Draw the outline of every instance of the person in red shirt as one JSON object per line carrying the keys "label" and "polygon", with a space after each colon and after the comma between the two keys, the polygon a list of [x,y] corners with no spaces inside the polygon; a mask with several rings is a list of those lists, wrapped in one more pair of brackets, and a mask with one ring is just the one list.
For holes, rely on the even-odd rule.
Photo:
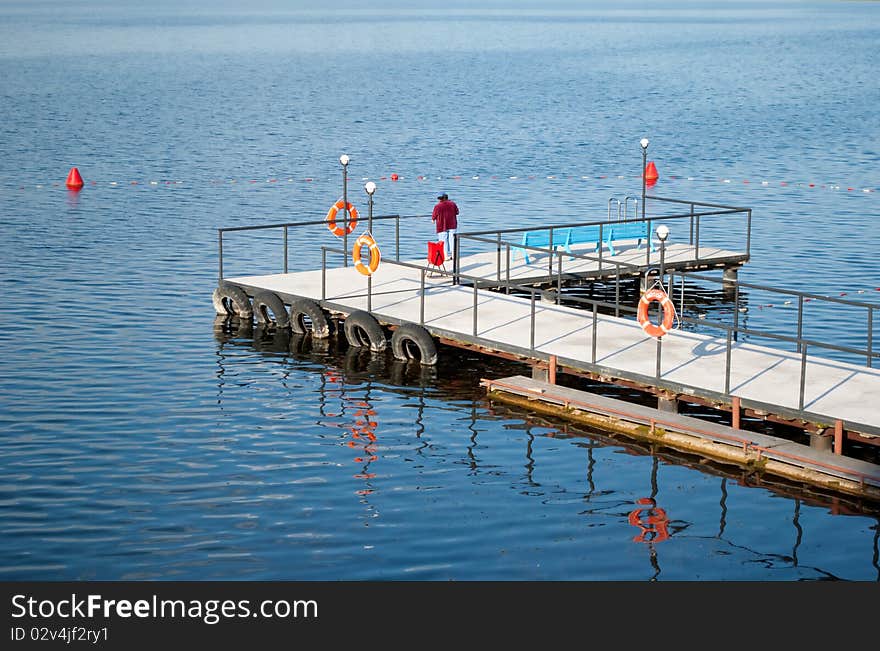
{"label": "person in red shirt", "polygon": [[438,202],[433,209],[432,215],[439,241],[444,243],[445,255],[447,259],[453,259],[454,251],[454,236],[457,230],[457,216],[459,212],[458,206],[448,198],[448,194],[444,193],[437,197]]}

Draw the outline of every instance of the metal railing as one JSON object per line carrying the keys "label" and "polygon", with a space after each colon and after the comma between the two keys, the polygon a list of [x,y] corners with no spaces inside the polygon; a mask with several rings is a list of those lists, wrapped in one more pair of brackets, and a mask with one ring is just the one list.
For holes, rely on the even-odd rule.
{"label": "metal railing", "polygon": [[[800,354],[800,381],[798,389],[797,413],[804,413],[807,363],[809,348],[835,350],[863,356],[867,359],[867,366],[871,368],[873,359],[880,359],[880,352],[873,352],[870,335],[867,348],[863,349],[796,336],[789,336],[703,319],[696,319],[679,314],[679,321],[719,331],[718,339],[725,341],[724,397],[730,398],[733,344],[737,333],[777,341],[795,343]],[[425,326],[426,273],[439,274],[454,281],[466,281],[471,284],[473,295],[472,336],[479,340],[479,306],[478,293],[486,281],[486,277],[468,275],[460,272],[431,269],[423,265],[391,260],[389,264],[420,270],[420,286],[419,325]],[[621,313],[637,314],[638,308],[621,303],[618,285],[614,303],[577,296],[567,297],[566,301],[582,305],[591,319],[590,364],[597,365],[598,319],[600,307],[619,317]],[[540,300],[541,290],[533,285],[523,285],[506,278],[500,283],[507,295],[516,290],[529,296],[530,305],[529,350],[530,355],[536,355],[536,305]],[[751,288],[767,290],[858,306],[869,309],[869,325],[873,324],[873,311],[880,309],[880,305],[827,297],[749,283],[743,285]],[[659,337],[656,341],[655,373],[652,379],[657,388],[666,388],[675,391],[686,385],[673,385],[662,380],[662,360],[663,340]],[[346,251],[322,246],[322,301],[329,300],[326,293],[326,253],[330,252],[344,255]],[[737,281],[729,281],[703,276],[697,278],[735,285]],[[368,284],[367,295],[368,311],[372,304],[372,287]],[[699,391],[704,387],[687,386],[687,388]],[[624,369],[618,369],[624,377],[628,374]],[[675,301],[674,291],[669,296]],[[559,293],[555,302],[559,304]],[[345,298],[355,297],[348,294]]]}
{"label": "metal railing", "polygon": [[[718,331],[717,339],[725,341],[724,395],[730,398],[731,362],[734,341],[741,335],[794,344],[800,356],[800,381],[798,389],[798,412],[804,411],[808,351],[819,349],[833,350],[862,357],[870,369],[880,354],[873,349],[874,312],[880,305],[818,294],[687,273],[667,272],[663,276],[669,276],[670,297],[675,301],[675,284],[677,277],[682,282],[678,298],[682,307],[678,322]],[[437,274],[450,279],[453,285],[460,285],[462,281],[471,283],[473,294],[472,336],[479,339],[479,288],[490,286],[500,288],[507,294],[518,292],[530,298],[529,354],[540,357],[536,349],[536,305],[542,292],[538,287],[513,282],[510,277],[511,248],[534,250],[549,255],[549,277],[556,280],[556,305],[561,302],[563,282],[562,257],[598,262],[601,270],[605,264],[614,267],[615,289],[614,302],[568,295],[565,302],[583,306],[592,322],[589,363],[597,366],[598,312],[603,308],[618,318],[622,313],[637,314],[637,308],[622,303],[620,287],[621,275],[640,274],[640,268],[635,265],[603,258],[601,246],[596,255],[553,250],[552,246],[553,230],[584,225],[602,226],[603,221],[542,227],[550,231],[550,248],[529,246],[501,239],[506,235],[539,229],[523,228],[462,233],[456,237],[453,271],[400,261],[400,219],[424,218],[424,215],[385,215],[371,218],[371,222],[395,220],[395,257],[384,259],[382,263],[420,270],[419,325],[425,324],[426,273]],[[807,300],[832,302],[867,310],[867,336],[865,349],[803,337],[804,304]],[[797,297],[797,333],[793,336],[744,327],[739,323],[740,287],[762,291],[769,291]],[[734,292],[734,324],[729,324],[702,318],[696,319],[684,315],[684,282],[685,278],[721,283]],[[747,250],[750,245],[751,210],[714,204],[649,197],[653,200],[689,205],[689,212],[685,214],[652,216],[648,221],[671,219],[689,219],[692,245],[699,249],[700,219],[712,215],[746,214],[747,220]],[[494,279],[462,273],[459,266],[461,243],[464,239],[496,247],[496,271]],[[288,273],[288,229],[326,224],[325,219],[264,225],[218,228],[219,256],[219,279],[223,281],[223,233],[272,229],[282,229],[282,273]],[[343,267],[348,265],[348,242],[344,236],[342,249],[321,246],[321,301],[327,301],[327,253],[337,253],[343,256]],[[654,382],[658,388],[675,390],[678,385],[662,380],[662,338],[657,338]],[[372,277],[367,277],[367,307],[372,310]],[[502,276],[502,250],[506,251],[505,272]],[[697,212],[697,206],[718,209]],[[624,378],[628,372],[618,369]],[[702,387],[686,387],[700,391]],[[347,217],[342,223],[348,225]]]}
{"label": "metal railing", "polygon": [[[681,200],[652,196],[646,197],[654,201],[688,206],[690,211],[683,213],[653,215],[645,218],[619,219],[613,222],[606,220],[597,220],[538,226],[463,232],[456,235],[454,269],[458,270],[461,244],[470,241],[487,241],[479,238],[492,237],[497,248],[506,243],[516,249],[524,249],[548,254],[548,274],[552,275],[553,256],[555,252],[555,242],[562,242],[561,232],[581,227],[597,227],[599,234],[598,250],[596,258],[601,273],[604,261],[603,250],[604,235],[607,229],[624,224],[635,223],[645,223],[645,238],[649,243],[653,235],[652,228],[655,222],[665,221],[688,220],[688,245],[694,247],[694,263],[701,260],[700,253],[701,221],[708,217],[731,215],[737,215],[745,218],[745,256],[750,257],[752,210],[747,208],[685,200]],[[537,247],[524,245],[520,241],[509,241],[510,236],[523,234],[528,232],[547,232],[549,243],[547,247]],[[611,198],[608,205],[610,217],[612,202],[616,201],[619,215],[624,204],[619,200]],[[645,246],[645,264],[650,266],[651,246]],[[698,211],[698,207],[712,209]]]}
{"label": "metal railing", "polygon": [[[326,227],[327,219],[315,219],[306,221],[218,228],[218,278],[221,282],[224,277],[224,259],[223,255],[224,233],[278,229],[282,229],[282,273],[289,273],[289,233],[290,229],[320,225]],[[402,215],[397,214],[374,216],[369,216],[367,220],[352,220],[346,212],[336,221],[346,232],[343,238],[343,248],[348,251],[349,234],[347,230],[350,223],[367,222],[369,230],[372,230],[374,221],[381,222],[394,219],[395,225],[395,258],[399,260],[400,256],[400,220],[416,218],[424,219],[424,215]],[[348,266],[348,257],[346,256],[343,262],[344,266]]]}

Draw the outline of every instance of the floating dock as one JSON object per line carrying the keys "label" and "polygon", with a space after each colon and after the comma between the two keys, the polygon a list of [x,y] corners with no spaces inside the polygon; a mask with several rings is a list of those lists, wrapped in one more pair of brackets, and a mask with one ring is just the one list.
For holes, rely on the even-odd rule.
{"label": "floating dock", "polygon": [[[378,217],[396,222],[394,255],[370,260],[374,273],[348,262],[349,247],[356,239],[345,234],[337,247],[324,247],[320,269],[288,270],[288,230],[321,225],[322,221],[219,229],[220,274],[214,301],[218,314],[232,314],[306,332],[310,321],[314,338],[344,332],[350,344],[384,351],[388,331],[395,356],[435,364],[437,342],[532,364],[533,379],[553,381],[559,372],[655,394],[659,403],[652,420],[695,430],[693,424],[677,415],[678,400],[700,404],[731,414],[732,431],[738,432],[741,415],[792,425],[808,433],[815,454],[832,454],[848,472],[830,482],[852,482],[842,489],[874,497],[876,472],[845,456],[845,441],[880,446],[880,371],[872,367],[880,355],[873,350],[872,333],[876,305],[782,290],[797,299],[798,334],[793,337],[750,330],[738,324],[739,286],[735,271],[749,258],[751,210],[677,201],[689,205],[689,212],[623,225],[651,235],[651,224],[667,219],[689,222],[689,240],[653,247],[633,241],[615,242],[611,251],[594,245],[562,251],[552,243],[564,226],[549,226],[548,246],[528,247],[522,230],[458,234],[452,270],[430,266],[426,258],[402,260],[399,246],[400,216]],[[708,269],[724,269],[724,287],[733,296],[733,325],[682,318],[719,334],[673,329],[659,339],[647,335],[635,317],[636,309],[620,300],[621,278],[641,277],[644,290],[648,273],[659,266],[660,278],[689,275]],[[866,346],[864,350],[800,337],[804,302],[815,298],[867,308]],[[283,228],[283,273],[223,276],[223,233]],[[820,461],[753,434],[745,444],[734,434],[735,445],[745,445],[740,462],[748,465],[758,458],[801,467],[806,477],[821,474]],[[707,226],[700,223],[710,215],[744,217],[744,250],[707,243]],[[615,280],[617,287],[614,303],[579,298],[580,308],[559,303],[562,287]],[[864,357],[866,365],[825,358],[815,353],[825,348]],[[753,343],[760,336],[792,344],[792,351]],[[557,286],[556,301],[547,300],[543,287]],[[715,441],[703,453],[722,450]],[[346,263],[329,265],[328,255]],[[520,382],[518,392],[532,391]],[[701,213],[695,209],[702,205],[712,209]],[[502,385],[489,380],[493,392]],[[718,458],[730,461],[727,449]],[[773,457],[785,453],[787,461]]]}

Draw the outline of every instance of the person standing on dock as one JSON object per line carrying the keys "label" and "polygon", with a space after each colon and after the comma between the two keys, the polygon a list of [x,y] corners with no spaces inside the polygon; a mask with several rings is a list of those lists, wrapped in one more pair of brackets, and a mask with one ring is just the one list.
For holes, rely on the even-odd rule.
{"label": "person standing on dock", "polygon": [[453,201],[449,200],[448,194],[444,192],[437,197],[438,202],[433,209],[432,215],[432,219],[435,223],[439,241],[444,243],[445,255],[447,259],[453,259],[454,252],[453,247],[453,243],[454,236],[457,230],[457,216],[459,212],[458,206]]}

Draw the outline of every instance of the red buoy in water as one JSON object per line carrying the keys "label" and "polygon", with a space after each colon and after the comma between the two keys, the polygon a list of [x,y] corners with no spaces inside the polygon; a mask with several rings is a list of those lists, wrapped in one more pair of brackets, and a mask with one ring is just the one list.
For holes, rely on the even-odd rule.
{"label": "red buoy in water", "polygon": [[75,190],[80,190],[84,184],[80,174],[76,167],[72,167],[70,170],[66,180],[66,184],[67,188]]}
{"label": "red buoy in water", "polygon": [[392,181],[396,181],[400,178],[399,177],[397,173],[392,173],[390,178],[391,178]]}
{"label": "red buoy in water", "polygon": [[648,161],[645,172],[645,180],[649,182],[656,182],[659,177],[654,161]]}

